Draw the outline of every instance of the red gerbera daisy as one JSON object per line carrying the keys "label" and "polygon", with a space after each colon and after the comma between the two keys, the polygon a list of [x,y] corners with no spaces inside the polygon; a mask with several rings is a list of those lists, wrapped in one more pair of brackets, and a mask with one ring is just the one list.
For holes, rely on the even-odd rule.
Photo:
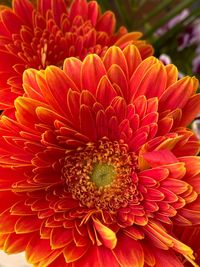
{"label": "red gerbera daisy", "polygon": [[143,58],[152,55],[153,51],[152,47],[144,41],[138,39],[143,35],[139,32],[127,33],[126,27],[122,27],[116,33],[116,21],[114,15],[110,10],[102,14],[96,1],[91,1],[88,3],[84,0],[74,0],[71,5],[65,4],[64,0],[58,0],[54,1],[48,0],[38,0],[36,8],[29,0],[13,0],[13,5],[12,9],[4,7],[0,14],[0,109],[6,109],[13,106],[13,102],[16,97],[23,94],[21,85],[23,71],[28,68],[44,69],[48,65],[53,65],[62,66],[65,58],[70,56],[74,56],[82,59],[89,53],[95,53],[102,56],[110,45],[114,44],[123,48],[129,43],[135,44],[139,49]]}
{"label": "red gerbera daisy", "polygon": [[200,158],[195,156],[199,151],[200,146],[193,133],[185,127],[192,119],[200,106],[200,96],[195,94],[198,84],[197,79],[188,77],[177,80],[178,73],[176,67],[172,65],[165,66],[153,56],[142,61],[139,51],[135,46],[128,46],[123,50],[115,46],[109,49],[102,59],[94,54],[89,55],[82,61],[73,57],[65,60],[63,70],[52,65],[41,71],[32,69],[26,70],[23,76],[23,87],[26,94],[15,100],[15,120],[3,115],[0,122],[1,137],[0,142],[0,191],[0,232],[1,248],[9,254],[25,250],[28,261],[37,267],[44,266],[104,267],[116,266],[127,267],[156,266],[181,267],[186,260],[196,267],[192,249],[177,239],[173,232],[173,226],[194,225],[200,223],[198,183],[194,179],[195,175],[200,172]]}

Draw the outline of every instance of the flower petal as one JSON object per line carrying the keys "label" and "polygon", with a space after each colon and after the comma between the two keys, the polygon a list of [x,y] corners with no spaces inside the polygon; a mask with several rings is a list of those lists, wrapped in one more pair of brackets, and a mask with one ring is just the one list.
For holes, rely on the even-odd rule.
{"label": "flower petal", "polygon": [[[139,267],[143,266],[144,262],[144,255],[142,247],[138,241],[135,241],[135,240],[125,236],[126,235],[122,235],[118,237],[118,241],[117,245],[112,252],[121,266],[126,267],[134,266],[135,267]],[[128,248],[130,249],[125,249]]]}
{"label": "flower petal", "polygon": [[117,238],[115,233],[110,229],[104,225],[99,221],[93,218],[93,223],[96,230],[100,236],[103,243],[106,247],[110,249],[114,249],[117,243]]}
{"label": "flower petal", "polygon": [[81,75],[82,89],[87,90],[88,90],[93,94],[95,94],[96,89],[99,82],[102,77],[102,76],[106,74],[106,71],[102,61],[101,60],[98,56],[94,54],[95,55],[88,55],[83,62],[83,63],[81,71]]}
{"label": "flower petal", "polygon": [[173,84],[169,87],[166,90],[162,95],[160,98],[159,103],[159,110],[160,112],[166,110],[174,110],[177,108],[183,108],[187,102],[189,98],[193,93],[195,89],[194,87],[194,83],[196,83],[196,82],[195,78],[185,77]]}

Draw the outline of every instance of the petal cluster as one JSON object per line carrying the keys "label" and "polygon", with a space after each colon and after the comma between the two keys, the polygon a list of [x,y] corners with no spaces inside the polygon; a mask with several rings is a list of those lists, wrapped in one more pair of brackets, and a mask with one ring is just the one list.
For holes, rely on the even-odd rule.
{"label": "petal cluster", "polygon": [[28,261],[37,267],[48,266],[100,267],[119,266],[124,267],[161,266],[182,267],[186,261],[194,266],[198,266],[191,248],[178,239],[173,228],[200,224],[199,198],[199,187],[200,159],[197,155],[199,151],[200,145],[193,133],[185,127],[193,118],[200,107],[200,95],[196,94],[198,83],[196,79],[188,77],[178,80],[178,72],[174,65],[165,66],[153,56],[143,60],[137,46],[129,45],[124,49],[114,46],[108,49],[102,58],[95,54],[88,55],[82,60],[72,57],[65,60],[63,67],[49,66],[44,70],[28,69],[23,76],[23,89],[25,94],[15,100],[15,117],[11,119],[5,115],[1,116],[0,129],[2,136],[0,140],[0,241],[0,247],[8,253],[13,253],[25,250]]}
{"label": "petal cluster", "polygon": [[35,7],[29,0],[13,0],[13,4],[12,9],[3,7],[0,13],[0,105],[0,109],[6,109],[12,107],[14,99],[18,96],[24,94],[21,87],[23,71],[28,68],[44,69],[49,65],[55,65],[61,67],[66,57],[74,56],[83,59],[88,53],[95,53],[99,55],[103,55],[108,47],[114,44],[121,47],[125,47],[128,43],[132,43],[138,46],[144,58],[152,54],[154,49],[144,41],[138,39],[143,35],[139,32],[127,33],[126,27],[122,27],[116,33],[116,22],[114,14],[110,11],[102,13],[99,6],[95,0],[88,3],[84,0],[75,0],[70,4],[62,0],[50,1],[52,0],[38,0]]}

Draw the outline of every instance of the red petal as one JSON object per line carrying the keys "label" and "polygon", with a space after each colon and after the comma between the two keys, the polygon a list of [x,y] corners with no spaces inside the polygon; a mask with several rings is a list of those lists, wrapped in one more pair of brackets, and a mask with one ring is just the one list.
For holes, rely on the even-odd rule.
{"label": "red petal", "polygon": [[88,5],[86,1],[87,0],[75,0],[74,2],[73,0],[72,6],[71,4],[69,15],[70,13],[70,20],[73,21],[73,20],[76,16],[80,16],[81,17],[85,20],[87,19],[88,13]]}
{"label": "red petal", "polygon": [[63,67],[63,70],[70,78],[76,84],[77,88],[81,88],[81,80],[80,82],[81,74],[81,69],[82,63],[79,59],[72,57],[65,59]]}
{"label": "red petal", "polygon": [[96,126],[95,119],[91,110],[88,106],[84,105],[81,105],[80,110],[80,125],[81,133],[87,136],[90,140],[91,141],[95,141],[96,139]]}
{"label": "red petal", "polygon": [[95,262],[95,267],[105,267],[109,266],[115,267],[119,267],[119,265],[112,253],[112,250],[109,249],[103,246],[93,246],[89,249],[88,253],[79,260],[76,262],[74,262],[74,267],[84,267],[93,266]]}
{"label": "red petal", "polygon": [[155,168],[153,169],[145,170],[141,172],[140,172],[139,176],[145,176],[150,177],[157,181],[159,181],[163,180],[167,178],[169,174],[169,170],[165,168]]}
{"label": "red petal", "polygon": [[51,1],[47,0],[38,0],[38,5],[37,3],[38,9],[38,10],[44,17],[46,16],[46,12],[50,9],[51,9]]}
{"label": "red petal", "polygon": [[183,263],[180,262],[179,258],[175,255],[173,251],[167,251],[159,249],[152,247],[150,247],[150,249],[152,252],[155,258],[156,263],[156,267],[161,267],[165,266],[170,267],[183,267]]}
{"label": "red petal", "polygon": [[140,242],[136,241],[135,240],[125,236],[126,235],[122,235],[118,237],[118,242],[116,248],[112,251],[117,260],[121,266],[126,267],[134,266],[135,267],[140,267],[144,265],[144,255],[142,247],[140,244]]}
{"label": "red petal", "polygon": [[88,19],[91,20],[93,26],[96,26],[97,21],[100,14],[100,11],[98,3],[95,1],[90,1],[88,4]]}
{"label": "red petal", "polygon": [[51,7],[53,11],[54,18],[58,26],[59,25],[61,24],[62,14],[67,12],[67,8],[65,3],[64,0],[55,0],[57,1],[52,1],[51,3],[52,7]]}
{"label": "red petal", "polygon": [[14,232],[14,228],[15,224],[19,217],[17,216],[12,215],[11,217],[10,212],[11,211],[8,210],[4,211],[4,212],[0,214],[0,233],[6,234],[4,233],[10,233]]}
{"label": "red petal", "polygon": [[173,125],[173,119],[169,117],[166,117],[158,121],[158,129],[157,136],[163,136],[168,133],[171,129]]}
{"label": "red petal", "polygon": [[24,23],[25,24],[29,24],[27,25],[32,26],[32,16],[33,6],[30,1],[26,0],[14,0],[13,3],[13,9],[16,14],[22,19],[23,19]]}
{"label": "red petal", "polygon": [[[98,31],[102,31],[108,33],[109,35],[113,34],[114,31],[116,26],[116,22],[115,15],[110,11],[106,11],[100,18],[98,22],[97,21],[96,30]],[[108,26],[109,24],[109,28]]]}
{"label": "red petal", "polygon": [[[5,70],[12,75],[10,77],[14,76],[15,75],[17,74],[13,74],[13,66],[18,63],[23,63],[20,58],[15,55],[10,53],[7,51],[2,51],[1,49],[0,54],[0,70],[4,72],[5,72]],[[2,77],[3,79],[3,76]]]}
{"label": "red petal", "polygon": [[90,243],[88,242],[87,246],[85,246],[77,247],[74,242],[71,243],[65,246],[65,248],[63,252],[66,262],[69,263],[76,261],[81,258],[82,258],[85,253],[87,252],[90,247]]}
{"label": "red petal", "polygon": [[[20,18],[21,17],[16,16],[15,13],[8,9],[1,11],[1,17],[3,22],[5,26],[8,30],[9,32],[13,34],[15,33],[19,33],[22,26],[22,22]],[[23,19],[23,16],[22,17]]]}
{"label": "red petal", "polygon": [[152,167],[156,167],[161,165],[173,163],[178,162],[177,158],[175,157],[173,153],[168,150],[162,150],[158,151],[154,151],[146,153],[143,156],[146,161],[147,159],[147,161]]}
{"label": "red petal", "polygon": [[50,240],[52,250],[53,249],[61,248],[67,245],[73,241],[72,229],[66,229],[58,227],[56,227],[52,229],[51,234]]}

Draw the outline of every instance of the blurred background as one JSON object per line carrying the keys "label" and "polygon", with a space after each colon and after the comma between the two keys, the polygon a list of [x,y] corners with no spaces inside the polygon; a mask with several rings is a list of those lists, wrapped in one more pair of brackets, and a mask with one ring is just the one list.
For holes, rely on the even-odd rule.
{"label": "blurred background", "polygon": [[9,255],[9,256],[3,252],[0,251],[0,267],[30,267],[32,266],[27,263],[26,262],[24,253],[22,253],[14,255]]}
{"label": "blurred background", "polygon": [[[180,77],[186,75],[194,75],[200,78],[200,0],[108,0],[98,0],[102,10],[103,11],[110,9],[115,13],[118,26],[125,25],[129,31],[142,31],[144,36],[143,38],[149,41],[155,47],[155,56],[159,57],[163,62],[165,64],[173,63],[178,67]],[[29,267],[25,260],[25,257],[23,253],[16,255],[8,255],[0,251],[0,267]],[[200,119],[196,118],[194,126],[200,140]],[[0,0],[0,5],[11,5],[12,0]],[[35,4],[38,0],[32,0]],[[64,0],[69,3],[71,0]]]}

